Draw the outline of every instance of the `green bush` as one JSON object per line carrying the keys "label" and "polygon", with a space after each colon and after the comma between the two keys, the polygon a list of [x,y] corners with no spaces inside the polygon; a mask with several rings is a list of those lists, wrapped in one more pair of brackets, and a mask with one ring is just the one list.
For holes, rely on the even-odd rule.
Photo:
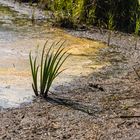
{"label": "green bush", "polygon": [[[139,0],[32,0],[32,2],[37,2],[46,7],[46,10],[51,10],[53,13],[56,20],[60,25],[61,26],[70,28],[73,27],[85,25],[97,26],[99,27],[106,28],[110,27],[108,25],[110,18],[109,14],[111,13],[112,21],[114,29],[117,30],[128,32],[135,32],[135,28],[137,23],[137,14],[140,18],[140,7]],[[31,1],[29,0],[21,0],[24,1]]]}
{"label": "green bush", "polygon": [[110,14],[111,12],[112,21],[114,29],[117,30],[128,32],[135,32],[135,27],[137,20],[137,15],[140,16],[140,6],[138,0],[116,0],[118,1],[110,0],[104,0],[106,1],[100,0],[65,0],[67,1],[61,0],[53,0],[53,2],[49,4],[54,8],[50,9],[55,13],[58,22],[63,23],[62,26],[65,26],[70,25],[67,23],[70,23],[71,27],[73,25],[79,25],[85,24],[89,25],[103,27],[103,28],[107,28],[110,26],[108,25],[110,18]]}
{"label": "green bush", "polygon": [[[32,57],[32,55],[30,52],[29,57],[30,63],[32,76],[33,82],[32,87],[34,92],[36,96],[40,96],[44,98],[47,98],[49,90],[54,80],[63,70],[60,70],[61,67],[65,61],[68,57],[70,55],[66,55],[67,51],[64,51],[64,46],[63,48],[64,41],[62,44],[60,40],[59,42],[56,43],[54,42],[49,49],[45,55],[45,47],[46,49],[47,41],[45,44],[43,48],[41,57],[40,64],[37,64],[37,56],[34,60]],[[59,46],[55,53],[52,47],[56,47],[54,46]],[[40,74],[40,78],[38,81],[39,72]],[[38,82],[39,81],[41,82]]]}

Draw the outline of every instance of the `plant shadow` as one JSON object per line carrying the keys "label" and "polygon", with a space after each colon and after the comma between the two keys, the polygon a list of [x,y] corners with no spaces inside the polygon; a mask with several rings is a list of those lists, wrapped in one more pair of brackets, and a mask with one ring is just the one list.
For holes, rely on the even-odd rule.
{"label": "plant shadow", "polygon": [[80,103],[76,101],[74,101],[70,99],[66,99],[58,97],[47,97],[46,101],[47,99],[47,103],[48,102],[52,104],[62,105],[73,109],[76,110],[80,111],[87,114],[91,116],[95,116],[100,113],[100,112],[99,108],[91,106],[92,105],[85,105]]}

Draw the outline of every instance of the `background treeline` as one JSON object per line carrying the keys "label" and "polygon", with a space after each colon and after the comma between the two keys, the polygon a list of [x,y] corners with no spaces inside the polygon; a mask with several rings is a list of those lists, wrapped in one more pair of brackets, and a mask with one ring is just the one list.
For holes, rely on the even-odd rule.
{"label": "background treeline", "polygon": [[139,0],[21,0],[23,1],[38,2],[40,6],[46,9],[46,10],[50,10],[54,12],[53,13],[54,17],[61,26],[65,27],[74,28],[78,26],[96,26],[113,30],[118,30],[128,32],[138,32],[140,25],[140,9]]}

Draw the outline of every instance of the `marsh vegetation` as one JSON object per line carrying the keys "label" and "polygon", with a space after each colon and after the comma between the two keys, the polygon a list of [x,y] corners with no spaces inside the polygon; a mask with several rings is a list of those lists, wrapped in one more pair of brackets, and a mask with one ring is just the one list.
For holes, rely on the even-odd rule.
{"label": "marsh vegetation", "polygon": [[100,28],[105,28],[110,30],[110,25],[112,30],[113,29],[131,33],[134,33],[136,28],[138,28],[138,24],[140,13],[140,7],[139,0],[128,0],[130,1],[124,0],[119,1],[109,0],[104,1],[100,0],[52,0],[54,1],[48,0],[33,0],[35,1],[29,0],[22,0],[22,2],[31,2],[35,3],[36,2],[39,6],[39,7],[43,8],[48,11],[52,11],[53,12],[53,16],[60,25],[61,26],[71,28],[76,28],[77,26],[81,26],[78,28],[87,28],[91,27],[96,26]]}
{"label": "marsh vegetation", "polygon": [[[63,47],[65,40],[64,42],[58,41],[60,42],[53,42],[51,46],[49,48],[47,53],[45,53],[46,49],[46,47],[48,48],[47,44],[48,40],[44,45],[42,52],[41,59],[39,64],[37,64],[37,55],[33,60],[32,55],[30,51],[29,57],[31,70],[33,82],[32,87],[34,92],[36,96],[40,96],[47,99],[49,90],[52,85],[52,84],[56,77],[57,78],[59,74],[60,74],[65,70],[60,70],[61,67],[68,57],[67,51],[64,51],[64,47]],[[53,48],[57,46],[58,48],[55,53],[54,51]],[[40,78],[38,81],[38,77],[40,73]],[[40,84],[39,86],[39,82],[40,80]]]}

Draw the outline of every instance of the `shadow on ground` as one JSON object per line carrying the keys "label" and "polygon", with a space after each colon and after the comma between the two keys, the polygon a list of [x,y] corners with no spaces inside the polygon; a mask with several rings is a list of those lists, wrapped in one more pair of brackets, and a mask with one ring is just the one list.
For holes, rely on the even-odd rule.
{"label": "shadow on ground", "polygon": [[52,104],[63,105],[67,107],[72,108],[72,109],[80,111],[89,114],[87,115],[95,116],[95,115],[100,113],[99,109],[95,107],[89,105],[85,105],[78,102],[70,99],[66,99],[58,97],[49,97],[45,100],[48,100],[46,101]]}

